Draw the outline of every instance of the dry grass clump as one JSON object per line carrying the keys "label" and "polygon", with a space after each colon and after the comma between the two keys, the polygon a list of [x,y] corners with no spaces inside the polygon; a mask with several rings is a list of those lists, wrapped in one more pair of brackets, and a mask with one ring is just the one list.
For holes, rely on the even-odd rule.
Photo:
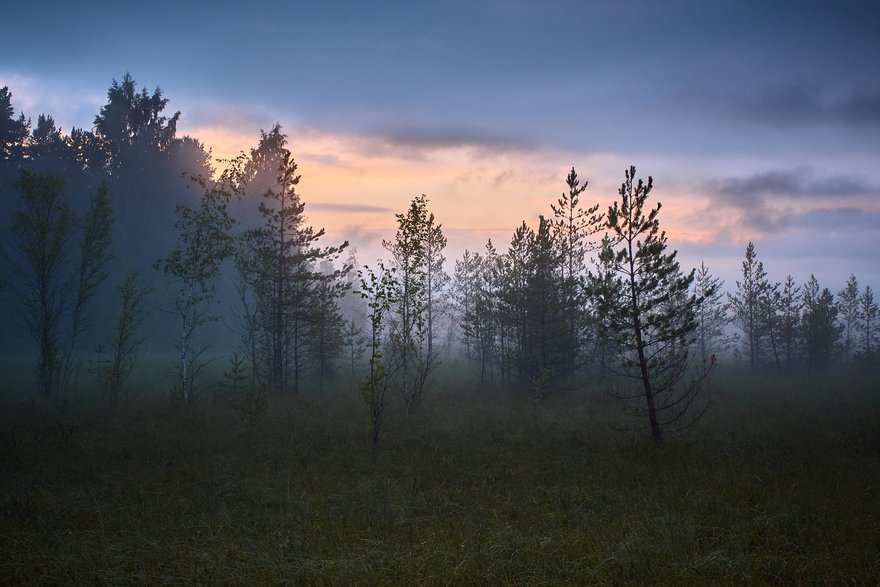
{"label": "dry grass clump", "polygon": [[876,381],[742,381],[734,387],[716,383],[714,410],[691,434],[658,451],[649,438],[612,431],[604,423],[613,406],[589,392],[553,396],[540,404],[494,390],[470,390],[450,381],[414,418],[391,413],[377,462],[372,464],[366,408],[355,394],[329,391],[271,398],[268,413],[253,431],[222,405],[205,398],[190,411],[147,405],[114,413],[3,400],[0,463],[0,584],[449,584],[741,584],[745,583],[874,584],[880,575],[880,425]]}

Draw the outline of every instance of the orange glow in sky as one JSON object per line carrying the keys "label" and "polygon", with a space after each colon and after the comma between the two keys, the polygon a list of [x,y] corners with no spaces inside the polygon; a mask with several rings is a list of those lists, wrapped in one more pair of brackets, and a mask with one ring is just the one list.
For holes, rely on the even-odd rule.
{"label": "orange glow in sky", "polygon": [[[615,200],[625,170],[631,163],[615,156],[548,150],[487,149],[473,146],[429,147],[394,144],[384,138],[311,131],[288,135],[288,144],[303,176],[299,188],[310,225],[326,228],[326,245],[347,239],[358,248],[359,261],[368,263],[386,255],[381,246],[382,239],[391,239],[395,231],[395,213],[404,211],[413,197],[423,193],[429,197],[431,209],[449,239],[446,255],[450,265],[466,249],[481,250],[490,237],[500,251],[505,250],[512,233],[523,220],[534,227],[539,214],[552,215],[550,206],[566,189],[565,178],[572,165],[590,185],[580,199],[584,208],[599,202],[602,211]],[[720,208],[693,186],[673,186],[664,175],[671,165],[663,160],[652,160],[637,168],[637,177],[655,176],[655,188],[648,202],[662,201],[661,228],[666,231],[672,248],[746,242],[764,237],[761,228],[745,221],[741,212]],[[183,132],[199,138],[215,157],[228,158],[257,145],[259,134],[232,131],[220,126],[186,128]],[[768,207],[767,214],[784,215],[791,204],[773,201]]]}

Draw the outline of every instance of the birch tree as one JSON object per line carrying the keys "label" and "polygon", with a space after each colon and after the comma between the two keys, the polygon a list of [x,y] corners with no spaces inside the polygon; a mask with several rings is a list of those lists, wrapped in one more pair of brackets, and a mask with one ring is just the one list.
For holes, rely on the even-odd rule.
{"label": "birch tree", "polygon": [[223,262],[235,251],[232,231],[236,223],[227,210],[231,200],[239,195],[239,188],[242,183],[242,158],[233,161],[215,182],[199,176],[191,177],[192,181],[203,190],[198,207],[192,208],[179,204],[176,209],[178,217],[174,225],[178,235],[177,244],[174,250],[155,264],[155,268],[161,271],[175,283],[176,290],[171,311],[179,322],[174,344],[177,354],[177,381],[176,390],[187,407],[191,402],[197,378],[204,364],[201,358],[208,346],[196,337],[205,325],[218,319],[211,306],[217,302],[216,292]]}
{"label": "birch tree", "polygon": [[12,213],[11,248],[6,252],[12,288],[23,307],[22,318],[38,348],[37,372],[38,388],[43,395],[52,396],[68,390],[78,366],[75,355],[80,335],[92,325],[88,314],[89,306],[99,287],[107,278],[106,266],[110,258],[112,216],[107,198],[106,186],[102,183],[91,197],[88,211],[81,220],[72,210],[64,194],[65,183],[61,177],[53,174],[35,174],[23,170],[15,185],[21,194],[20,206]]}

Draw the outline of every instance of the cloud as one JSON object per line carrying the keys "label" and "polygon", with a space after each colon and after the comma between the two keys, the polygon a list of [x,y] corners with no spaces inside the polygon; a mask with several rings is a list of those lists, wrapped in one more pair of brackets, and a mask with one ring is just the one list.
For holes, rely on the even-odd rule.
{"label": "cloud", "polygon": [[[826,220],[843,225],[856,214],[873,211],[874,205],[866,204],[880,194],[880,186],[856,174],[841,174],[819,175],[810,167],[803,166],[790,169],[767,170],[745,176],[710,179],[702,182],[696,191],[708,197],[708,204],[693,213],[689,219],[693,224],[712,225],[716,243],[723,239],[758,238],[763,235],[786,230],[797,230],[810,218],[826,217]],[[833,230],[832,226],[816,224],[815,229]]]}
{"label": "cloud", "polygon": [[732,107],[740,117],[751,119],[760,123],[787,126],[791,125],[826,124],[844,125],[855,129],[880,125],[880,90],[860,90],[832,96],[816,87],[802,84],[793,84],[766,92],[762,95],[744,100]]}
{"label": "cloud", "polygon": [[310,161],[326,167],[334,167],[347,166],[338,155],[330,153],[314,153],[308,152],[300,154],[297,158],[302,161]]}
{"label": "cloud", "polygon": [[391,208],[379,206],[356,204],[326,203],[318,202],[310,202],[306,205],[310,211],[329,211],[359,213],[391,213],[395,211]]}
{"label": "cloud", "polygon": [[269,112],[264,109],[250,105],[223,104],[200,101],[196,103],[187,103],[183,101],[178,106],[182,113],[182,123],[187,127],[203,128],[201,127],[221,128],[231,133],[245,132],[253,136],[253,142],[257,144],[260,129],[268,131],[275,120]]}
{"label": "cloud", "polygon": [[409,124],[380,124],[365,130],[363,136],[376,147],[375,143],[381,144],[380,154],[384,155],[391,154],[408,159],[423,159],[433,151],[452,149],[470,149],[483,154],[493,154],[532,151],[538,147],[534,142],[516,134],[472,127],[438,126],[419,123]]}
{"label": "cloud", "polygon": [[[854,231],[880,233],[880,210],[867,210],[857,207],[845,206],[833,208],[826,207],[810,210],[793,215],[789,221],[789,226],[796,229],[800,229],[816,233],[846,234]],[[873,250],[872,255],[877,254]]]}
{"label": "cloud", "polygon": [[880,186],[874,185],[863,178],[855,175],[838,174],[817,178],[812,168],[803,166],[788,170],[769,170],[741,178],[728,178],[707,181],[705,185],[705,190],[732,203],[745,204],[754,204],[758,198],[765,196],[775,196],[801,198],[826,198],[830,196],[856,196],[880,193]]}

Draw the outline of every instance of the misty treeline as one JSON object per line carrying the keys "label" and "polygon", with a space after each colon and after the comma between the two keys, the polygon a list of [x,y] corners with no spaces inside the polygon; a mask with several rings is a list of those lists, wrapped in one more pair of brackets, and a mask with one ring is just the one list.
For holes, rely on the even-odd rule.
{"label": "misty treeline", "polygon": [[29,335],[37,350],[37,387],[47,397],[73,393],[84,370],[93,374],[112,404],[125,399],[131,391],[126,383],[139,354],[174,351],[172,398],[188,405],[202,388],[204,367],[221,353],[228,357],[223,389],[253,423],[268,393],[298,391],[304,383],[345,375],[355,380],[370,407],[374,448],[381,432],[388,391],[411,413],[420,407],[442,360],[465,360],[481,383],[519,389],[537,401],[559,390],[594,385],[596,381],[631,405],[659,443],[667,432],[688,427],[709,404],[701,390],[719,358],[758,371],[820,370],[840,362],[877,365],[877,306],[870,286],[861,287],[854,275],[835,296],[812,276],[806,284],[770,281],[752,243],[747,246],[741,279],[729,289],[705,267],[683,271],[659,224],[660,205],[648,200],[654,181],[637,179],[635,167],[626,170],[617,198],[610,207],[580,203],[587,187],[572,167],[561,195],[533,225],[523,220],[507,243],[464,253],[447,273],[446,238],[425,194],[396,216],[397,232],[383,243],[387,257],[362,266],[347,242],[323,245],[324,231],[308,225],[295,161],[279,124],[261,133],[256,147],[214,168],[210,152],[195,138],[176,135],[180,112],[169,115],[161,90],[140,89],[129,74],[112,83],[91,130],[73,128],[64,135],[50,115],[16,116],[9,87],[0,89],[0,211],[7,220],[3,235],[4,328],[8,355]]}

